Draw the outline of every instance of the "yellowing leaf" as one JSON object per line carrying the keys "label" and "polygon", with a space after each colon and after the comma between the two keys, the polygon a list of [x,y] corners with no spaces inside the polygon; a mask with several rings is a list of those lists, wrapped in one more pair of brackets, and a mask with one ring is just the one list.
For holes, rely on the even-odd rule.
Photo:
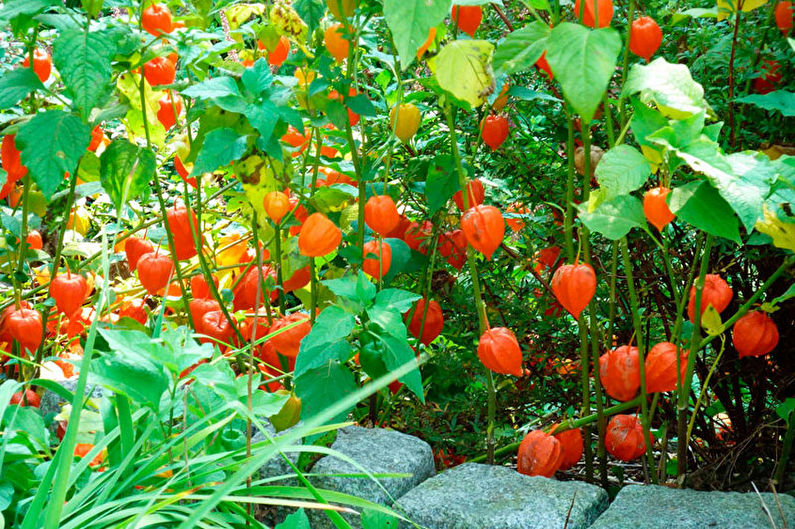
{"label": "yellowing leaf", "polygon": [[708,334],[713,336],[720,335],[723,331],[723,324],[719,314],[711,304],[709,304],[702,314],[701,317],[701,326]]}
{"label": "yellowing leaf", "polygon": [[764,205],[763,210],[763,220],[758,220],[754,227],[760,232],[769,235],[773,240],[773,245],[779,248],[790,250],[795,252],[795,223],[782,222],[774,212]]}
{"label": "yellowing leaf", "polygon": [[491,66],[491,59],[494,49],[494,45],[486,41],[478,40],[456,40],[446,45],[436,57],[429,61],[429,65],[435,75],[440,87],[451,94],[456,98],[467,102],[473,107],[481,105],[493,91],[495,83]]}
{"label": "yellowing leaf", "polygon": [[[130,107],[124,119],[132,139],[145,137],[145,132],[143,124],[142,108],[139,91],[140,75],[126,73],[119,76],[117,83],[117,87],[120,93],[127,98]],[[146,96],[147,118],[151,142],[160,148],[164,145],[166,132],[156,117],[159,107],[158,101],[164,95],[164,91],[153,90],[147,83],[145,92]]]}
{"label": "yellowing leaf", "polygon": [[720,21],[728,18],[731,14],[735,13],[738,5],[740,5],[743,12],[749,12],[766,4],[768,0],[739,0],[736,2],[733,0],[717,0],[718,15],[717,20]]}
{"label": "yellowing leaf", "polygon": [[663,161],[662,155],[660,151],[649,146],[641,145],[641,150],[643,155],[649,162],[651,166],[652,173],[656,174],[658,170],[660,165]]}
{"label": "yellowing leaf", "polygon": [[308,27],[298,14],[293,7],[286,3],[281,2],[277,2],[271,9],[269,16],[271,23],[280,29],[286,34],[292,36],[297,43],[302,43],[306,41],[306,36],[308,31]]}
{"label": "yellowing leaf", "polygon": [[266,8],[265,4],[255,3],[253,4],[238,4],[230,7],[225,10],[226,15],[229,23],[230,29],[236,29],[253,15],[261,15],[265,12]]}

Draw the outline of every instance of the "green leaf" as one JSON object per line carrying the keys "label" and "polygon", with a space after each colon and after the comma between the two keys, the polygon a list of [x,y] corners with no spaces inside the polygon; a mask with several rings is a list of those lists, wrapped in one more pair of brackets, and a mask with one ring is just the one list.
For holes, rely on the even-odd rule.
{"label": "green leaf", "polygon": [[[393,371],[407,363],[412,361],[416,362],[416,357],[407,340],[407,331],[400,314],[394,310],[380,310],[375,307],[367,312],[372,317],[372,321],[368,328],[369,334],[376,338],[380,343],[383,356],[382,360],[385,366],[389,371]],[[399,379],[403,383],[424,403],[424,396],[421,375],[417,366]]]}
{"label": "green leaf", "polygon": [[20,127],[15,141],[17,146],[21,151],[21,161],[29,170],[32,177],[48,200],[64,180],[65,173],[72,173],[76,170],[79,160],[88,147],[90,140],[90,129],[75,116],[59,110],[50,110],[38,114],[32,119]]}
{"label": "green leaf", "polygon": [[89,16],[93,18],[97,16],[101,11],[105,0],[82,0],[81,4],[82,4],[83,9],[87,12]]}
{"label": "green leaf", "polygon": [[301,342],[300,348],[295,367],[295,376],[299,376],[307,371],[325,364],[329,360],[337,360],[343,362],[347,360],[351,349],[347,339],[355,327],[355,317],[340,307],[330,306],[323,310],[318,316],[310,332]]}
{"label": "green leaf", "polygon": [[299,509],[299,510],[287,516],[284,521],[276,526],[275,529],[311,529],[309,520],[303,509]]}
{"label": "green leaf", "polygon": [[3,4],[0,14],[0,20],[12,20],[18,17],[23,16],[30,17],[39,13],[49,7],[59,3],[54,0],[6,0]]}
{"label": "green leaf", "polygon": [[655,144],[646,138],[660,129],[669,125],[668,120],[660,113],[642,102],[637,98],[632,98],[632,104],[634,111],[630,123],[632,132],[639,145],[650,146]]}
{"label": "green leaf", "polygon": [[428,167],[428,173],[425,188],[425,195],[428,203],[429,213],[432,214],[441,209],[460,188],[457,172],[454,169],[454,161],[450,155],[444,154],[435,157]]}
{"label": "green leaf", "polygon": [[780,112],[786,117],[791,117],[795,116],[795,93],[783,90],[777,90],[766,94],[753,94],[737,99],[738,102],[752,104],[766,110],[772,110]]}
{"label": "green leaf", "polygon": [[258,104],[249,104],[244,112],[249,122],[260,134],[264,138],[270,138],[279,120],[279,115],[277,107],[268,100]]}
{"label": "green leaf", "polygon": [[[295,393],[301,400],[301,419],[307,420],[322,412],[357,390],[357,386],[353,374],[346,366],[335,360],[329,360],[321,366],[310,370],[295,378]],[[352,405],[350,408],[341,412],[333,418],[331,422],[338,422],[344,419],[353,408]]]}
{"label": "green leaf", "polygon": [[116,52],[115,41],[103,32],[68,31],[55,40],[53,50],[53,61],[65,84],[67,93],[72,99],[74,106],[79,110],[83,120],[87,121],[93,108],[101,105],[109,93],[112,73],[111,60]]}
{"label": "green leaf", "polygon": [[604,194],[604,199],[608,200],[614,197],[628,194],[644,185],[651,173],[651,168],[645,157],[635,148],[625,144],[621,144],[607,151],[602,158],[596,168],[595,175]]}
{"label": "green leaf", "polygon": [[148,187],[154,178],[156,166],[155,154],[147,149],[141,148],[123,139],[118,139],[113,141],[101,155],[100,178],[103,187],[110,197],[118,212],[130,200],[137,199]]}
{"label": "green leaf", "polygon": [[421,298],[421,296],[412,292],[393,288],[388,288],[380,291],[376,296],[374,305],[395,310],[401,314],[407,312],[411,307],[415,301]]}
{"label": "green leaf", "polygon": [[623,91],[624,96],[640,93],[640,98],[643,103],[654,103],[662,114],[670,118],[683,119],[700,112],[705,111],[712,117],[714,113],[705,100],[703,87],[693,80],[690,71],[685,64],[670,64],[662,57],[656,59],[647,65],[635,64],[630,70]]}
{"label": "green leaf", "polygon": [[[599,203],[592,209],[591,202],[579,206],[579,217],[589,230],[596,232],[611,240],[616,240],[625,236],[632,228],[644,226],[646,221],[640,200],[632,195],[621,195],[607,201]],[[598,198],[598,193],[590,196]]]}
{"label": "green leaf", "polygon": [[669,197],[669,208],[680,219],[689,223],[695,227],[713,235],[726,238],[739,244],[740,240],[738,220],[729,204],[722,198],[720,194],[709,182],[695,181],[680,187],[673,189]]}
{"label": "green leaf", "polygon": [[220,167],[240,159],[247,150],[247,136],[241,136],[234,129],[228,128],[221,128],[210,131],[205,138],[191,174],[194,176],[213,171]]}
{"label": "green leaf", "polygon": [[532,67],[541,56],[547,44],[547,40],[551,31],[548,25],[539,21],[534,21],[524,27],[509,33],[497,47],[494,57],[493,66],[498,75],[509,75]]}
{"label": "green leaf", "polygon": [[90,364],[92,380],[147,406],[158,412],[162,395],[169,387],[169,377],[157,355],[160,349],[150,341],[146,344],[141,337],[131,341],[130,337],[133,332],[142,337],[146,335],[138,331],[117,331],[110,329],[100,329],[99,332],[111,348],[110,352],[93,359]]}
{"label": "green leaf", "polygon": [[42,89],[45,87],[31,68],[16,68],[6,72],[0,80],[0,109],[5,109],[15,105],[35,90]]}
{"label": "green leaf", "polygon": [[564,95],[576,112],[582,116],[587,123],[591,121],[602,99],[611,78],[615,71],[616,62],[621,48],[621,39],[617,31],[611,28],[591,30],[579,24],[565,22],[553,28],[547,43],[547,60],[555,76],[561,84]]}
{"label": "green leaf", "polygon": [[408,68],[411,63],[416,59],[417,50],[427,39],[431,28],[440,24],[450,12],[451,6],[451,0],[384,0],[383,12],[404,69]]}
{"label": "green leaf", "polygon": [[408,246],[402,239],[388,238],[383,241],[390,246],[392,253],[392,263],[388,272],[383,279],[384,284],[387,285],[400,273],[410,273],[419,270],[418,260],[413,258],[412,250]]}
{"label": "green leaf", "polygon": [[176,329],[167,328],[163,330],[160,336],[160,340],[165,345],[158,354],[158,357],[166,368],[175,375],[178,375],[188,368],[196,364],[201,360],[211,358],[214,352],[214,347],[210,344],[199,344],[193,337],[192,331],[187,327],[183,326]]}
{"label": "green leaf", "polygon": [[455,40],[444,46],[438,55],[432,58],[429,62],[439,86],[458,100],[464,101],[473,107],[478,106],[485,102],[489,89],[493,87],[494,83],[493,73],[491,69],[491,57],[495,47],[490,42],[481,40]]}
{"label": "green leaf", "polygon": [[345,98],[345,105],[355,113],[361,116],[372,117],[377,115],[377,110],[368,97],[364,94],[359,94],[355,96]]}
{"label": "green leaf", "polygon": [[376,287],[367,278],[361,270],[357,276],[347,276],[342,278],[322,281],[320,282],[332,291],[336,296],[350,300],[367,307],[376,295]]}
{"label": "green leaf", "polygon": [[324,15],[325,11],[325,6],[321,0],[296,0],[293,5],[300,18],[307,24],[310,35],[319,25]]}
{"label": "green leaf", "polygon": [[361,514],[361,521],[363,529],[398,529],[399,525],[399,519],[388,514],[372,509],[364,509]]}
{"label": "green leaf", "polygon": [[236,97],[241,97],[237,84],[233,78],[224,76],[220,77],[215,77],[193,85],[180,92],[187,97],[203,100],[213,100],[231,96]]}
{"label": "green leaf", "polygon": [[[750,233],[757,220],[762,219],[762,203],[769,190],[775,176],[774,170],[767,157],[760,153],[736,153],[728,158],[720,152],[718,144],[704,139],[697,140],[681,150],[676,150],[676,154],[686,162],[694,171],[704,174],[710,182],[731,207],[740,219]],[[735,174],[735,166],[740,174]]]}
{"label": "green leaf", "polygon": [[241,78],[243,85],[248,92],[255,96],[259,96],[265,92],[273,83],[273,78],[268,63],[264,58],[260,58],[255,62],[253,66],[244,70]]}
{"label": "green leaf", "polygon": [[197,384],[204,386],[226,401],[233,401],[238,399],[238,392],[235,375],[228,362],[219,362],[215,363],[203,363],[196,367],[190,374]]}

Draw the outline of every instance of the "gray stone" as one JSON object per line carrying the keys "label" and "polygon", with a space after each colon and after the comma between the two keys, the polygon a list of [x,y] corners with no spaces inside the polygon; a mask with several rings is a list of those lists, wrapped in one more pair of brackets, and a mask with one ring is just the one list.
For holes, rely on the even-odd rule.
{"label": "gray stone", "polygon": [[[720,492],[710,492],[645,485],[624,487],[606,512],[597,521],[591,529],[777,529],[785,527],[774,496],[770,493],[761,493],[762,499],[756,493]],[[784,494],[778,495],[788,527],[795,527],[795,498]],[[773,525],[762,507],[763,500],[776,525]]]}
{"label": "gray stone", "polygon": [[[63,405],[72,403],[67,401],[60,395],[46,389],[41,399],[40,410],[43,418],[50,414],[57,414],[61,412]],[[89,396],[93,399],[97,399],[110,394],[103,386],[93,386],[89,383],[86,387],[85,395]],[[56,382],[72,393],[76,391],[78,379],[76,378]]]}
{"label": "gray stone", "polygon": [[[259,475],[260,479],[281,476],[287,474],[293,475],[293,470],[280,454],[268,460],[264,466],[260,469]],[[252,436],[252,444],[269,441],[271,437],[276,437],[287,433],[290,429],[277,433],[268,419],[264,417],[259,417],[270,436],[257,429]],[[300,453],[298,452],[284,452],[285,456],[294,464],[297,463]]]}
{"label": "gray stone", "polygon": [[[377,478],[380,485],[367,477],[355,478],[351,477],[317,476],[312,479],[313,484],[319,488],[331,490],[362,498],[383,505],[389,505],[418,485],[435,474],[435,467],[431,447],[424,441],[415,437],[392,430],[352,426],[339,430],[337,437],[331,448],[347,456],[373,474],[410,474],[410,477],[396,478]],[[326,456],[318,461],[312,469],[313,474],[363,474],[362,470],[353,465],[334,456]],[[329,529],[334,527],[329,518],[324,514],[313,511],[309,511],[313,529]],[[354,529],[362,528],[359,516],[346,514],[344,516]]]}
{"label": "gray stone", "polygon": [[[466,463],[442,473],[418,486],[399,499],[396,506],[408,520],[428,529],[563,529],[570,507],[571,511],[567,529],[585,529],[607,508],[608,496],[604,490],[596,486],[576,481],[564,482],[546,478],[525,476],[510,468],[472,463]],[[414,527],[406,522],[401,522],[401,529]]]}

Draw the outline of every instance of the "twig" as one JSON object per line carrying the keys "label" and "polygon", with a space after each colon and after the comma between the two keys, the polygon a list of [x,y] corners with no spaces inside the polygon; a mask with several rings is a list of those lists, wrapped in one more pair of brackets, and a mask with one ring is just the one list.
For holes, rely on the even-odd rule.
{"label": "twig", "polygon": [[762,508],[767,515],[771,525],[772,529],[778,529],[773,518],[771,513],[760,494],[753,480],[751,483],[753,488],[757,495],[760,501]]}
{"label": "twig", "polygon": [[570,516],[574,506],[576,497],[576,491],[575,491],[572,497],[572,498],[567,514],[563,528],[563,529],[567,529],[570,520]]}

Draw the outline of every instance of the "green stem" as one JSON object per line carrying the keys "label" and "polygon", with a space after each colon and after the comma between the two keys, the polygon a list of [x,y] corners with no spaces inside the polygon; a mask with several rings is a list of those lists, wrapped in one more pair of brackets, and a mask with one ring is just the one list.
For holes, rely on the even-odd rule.
{"label": "green stem", "polygon": [[701,305],[704,282],[709,264],[709,257],[714,237],[708,233],[702,255],[699,274],[695,287],[695,306],[693,328],[691,336],[686,373],[682,385],[679,389],[679,394],[677,407],[678,413],[677,435],[678,439],[677,454],[677,472],[680,485],[683,485],[685,475],[687,471],[687,455],[689,440],[686,435],[687,419],[686,413],[689,403],[690,391],[695,364],[695,359],[698,351],[701,322]]}
{"label": "green stem", "polygon": [[[629,64],[629,56],[630,52],[629,48],[629,44],[631,32],[631,25],[635,15],[636,5],[636,0],[629,0],[629,5],[627,19],[627,26],[624,44],[624,53],[622,65],[621,84],[621,88],[625,85]],[[622,129],[627,121],[627,115],[624,103],[623,92],[618,101],[619,115],[619,123]]]}
{"label": "green stem", "polygon": [[[461,190],[464,210],[469,209],[469,204],[466,175],[464,171],[458,146],[453,107],[447,105],[446,110],[446,115],[452,152],[459,179],[459,186]],[[478,273],[473,251],[471,247],[467,246],[467,260],[469,265],[479,322],[480,337],[487,331],[489,327],[485,306],[481,292]],[[494,431],[494,426],[496,410],[496,392],[491,371],[486,368],[486,373],[488,396],[488,408],[487,445],[488,463],[493,465],[495,448]]]}
{"label": "green stem", "polygon": [[[569,419],[560,423],[555,429],[555,433],[561,433],[568,430],[583,427],[598,420],[598,415],[595,413],[575,420]],[[640,395],[634,399],[615,405],[611,407],[604,409],[604,416],[610,416],[637,407],[641,400]],[[521,441],[517,441],[494,451],[494,456],[501,456],[507,453],[517,451]],[[486,454],[467,460],[474,463],[485,460],[487,456]],[[531,425],[540,421],[540,419],[531,424]]]}
{"label": "green stem", "polygon": [[650,425],[646,386],[645,357],[645,345],[638,296],[635,288],[633,274],[633,265],[630,256],[626,236],[621,241],[621,250],[623,258],[627,285],[629,291],[633,325],[636,337],[638,353],[638,359],[640,374],[640,387],[643,433],[649,467],[649,473],[653,482],[657,481],[654,459],[649,433]]}
{"label": "green stem", "polygon": [[275,222],[275,236],[274,240],[275,244],[275,257],[277,277],[277,283],[279,286],[279,306],[281,314],[284,315],[285,311],[285,301],[283,280],[282,261],[282,257],[281,238],[282,234],[281,227],[281,222]]}
{"label": "green stem", "polygon": [[575,176],[574,153],[574,123],[568,106],[564,105],[568,127],[567,144],[567,179],[566,198],[564,222],[564,238],[567,257],[568,261],[573,263],[575,256],[573,241],[573,203]]}
{"label": "green stem", "polygon": [[[190,325],[195,328],[195,327],[189,307],[189,300],[182,273],[180,264],[177,258],[173,234],[170,228],[167,216],[167,211],[159,178],[158,172],[154,171],[154,178],[155,189],[165,228],[170,253],[173,260],[176,274],[181,293],[183,307]],[[147,149],[151,150],[152,146],[151,138],[148,121],[147,111],[148,107],[145,96],[145,76],[141,73],[139,85],[139,93],[142,110],[142,118],[147,145]],[[168,284],[165,289],[168,290]]]}

